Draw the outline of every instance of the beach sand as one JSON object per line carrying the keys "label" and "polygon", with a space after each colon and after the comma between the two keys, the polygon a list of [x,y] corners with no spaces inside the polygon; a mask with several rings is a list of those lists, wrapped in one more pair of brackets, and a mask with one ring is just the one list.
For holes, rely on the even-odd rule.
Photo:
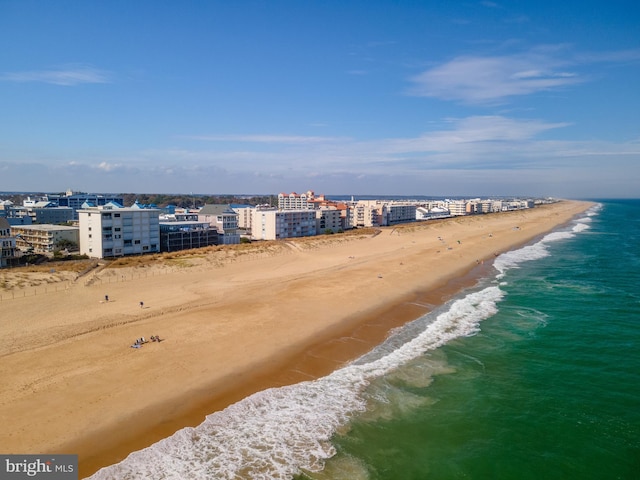
{"label": "beach sand", "polygon": [[[491,266],[495,255],[531,241],[590,207],[588,202],[564,201],[527,210],[457,218],[382,228],[374,234],[324,236],[305,241],[282,242],[278,249],[225,262],[212,262],[204,258],[183,268],[149,267],[135,271],[107,268],[92,273],[90,279],[68,284],[64,290],[2,300],[0,330],[0,422],[0,453],[78,453],[81,478],[183,428],[201,423],[205,415],[221,409],[257,391],[320,377],[373,348],[394,328],[416,318],[446,300]],[[162,342],[148,342],[138,349],[130,348],[136,338],[160,335]]]}

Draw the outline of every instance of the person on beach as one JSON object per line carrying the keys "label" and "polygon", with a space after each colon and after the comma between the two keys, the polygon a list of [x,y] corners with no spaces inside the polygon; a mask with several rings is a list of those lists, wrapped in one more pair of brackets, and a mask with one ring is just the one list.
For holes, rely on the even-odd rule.
{"label": "person on beach", "polygon": [[144,308],[144,304],[143,301],[140,301],[140,308]]}
{"label": "person on beach", "polygon": [[108,295],[104,295],[106,296],[103,298],[105,298],[105,302],[109,302],[109,299]]}

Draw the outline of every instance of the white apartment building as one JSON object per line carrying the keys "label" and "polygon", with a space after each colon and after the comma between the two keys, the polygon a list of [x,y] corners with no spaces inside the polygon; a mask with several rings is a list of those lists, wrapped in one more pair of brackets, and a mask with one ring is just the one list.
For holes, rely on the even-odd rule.
{"label": "white apartment building", "polygon": [[278,208],[281,210],[312,210],[316,208],[314,200],[315,196],[313,191],[309,191],[302,194],[298,194],[294,192],[289,194],[281,193],[278,196]]}
{"label": "white apartment building", "polygon": [[447,201],[446,206],[452,216],[458,216],[467,214],[467,202],[464,200],[456,200],[452,201]]}
{"label": "white apartment building", "polygon": [[260,240],[275,240],[279,239],[300,237],[316,235],[316,212],[313,210],[286,210],[264,209],[253,209],[252,229],[251,233],[253,239]]}
{"label": "white apartment building", "polygon": [[386,225],[387,217],[387,204],[376,200],[361,200],[356,202],[347,202],[349,209],[349,222],[352,228],[373,227],[382,226]]}
{"label": "white apartment building", "polygon": [[118,208],[111,206],[104,206],[78,210],[80,237],[80,253],[93,258],[106,258],[147,253],[155,253],[160,251],[159,215],[160,209],[126,208]]}

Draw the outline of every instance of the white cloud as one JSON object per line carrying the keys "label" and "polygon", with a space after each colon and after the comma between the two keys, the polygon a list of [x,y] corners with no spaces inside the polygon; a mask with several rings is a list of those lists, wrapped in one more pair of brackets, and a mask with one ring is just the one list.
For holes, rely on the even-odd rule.
{"label": "white cloud", "polygon": [[70,67],[54,69],[34,71],[8,72],[0,75],[0,80],[20,83],[37,82],[46,83],[63,86],[74,86],[82,84],[97,84],[110,82],[110,76],[107,72],[88,66],[68,66]]}
{"label": "white cloud", "polygon": [[103,171],[106,172],[110,172],[114,170],[119,169],[121,166],[118,164],[112,164],[104,161],[97,165],[98,169]]}
{"label": "white cloud", "polygon": [[572,53],[570,45],[558,44],[556,45],[541,45],[524,52],[507,55],[470,55],[457,57],[447,62],[429,69],[411,78],[413,86],[408,93],[417,96],[431,97],[471,104],[493,104],[506,102],[510,97],[534,94],[539,92],[555,90],[587,81],[589,77],[578,74],[575,70],[581,67],[602,63],[637,63],[640,59],[640,49],[632,49],[616,51]]}
{"label": "white cloud", "polygon": [[574,72],[566,71],[571,62],[556,59],[547,51],[533,51],[525,53],[501,56],[462,56],[428,70],[412,78],[414,86],[409,93],[418,96],[434,97],[449,100],[455,100],[473,104],[501,102],[510,97],[536,93],[579,83],[584,80]]}

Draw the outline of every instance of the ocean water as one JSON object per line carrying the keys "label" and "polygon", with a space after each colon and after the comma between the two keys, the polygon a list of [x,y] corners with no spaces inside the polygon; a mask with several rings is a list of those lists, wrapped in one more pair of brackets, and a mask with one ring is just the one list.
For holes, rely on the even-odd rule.
{"label": "ocean water", "polygon": [[386,342],[351,364],[316,381],[263,391],[208,417],[200,426],[183,430],[93,475],[91,479],[287,479],[302,480],[351,479],[640,479],[640,200],[598,201],[597,205],[573,222],[526,247],[502,255],[495,260],[495,272],[444,305],[394,332]]}

